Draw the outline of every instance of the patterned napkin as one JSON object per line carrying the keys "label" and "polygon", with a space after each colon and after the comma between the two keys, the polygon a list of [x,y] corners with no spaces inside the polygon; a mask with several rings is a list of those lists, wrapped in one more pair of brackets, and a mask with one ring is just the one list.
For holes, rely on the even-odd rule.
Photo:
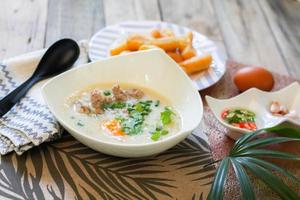
{"label": "patterned napkin", "polygon": [[[44,142],[53,140],[60,137],[62,130],[58,123],[48,109],[43,100],[41,94],[41,89],[46,80],[37,83],[33,88],[32,87],[25,97],[0,119],[0,152],[2,155],[14,151],[19,155],[27,150]],[[9,59],[0,62],[0,98],[2,98],[28,78],[29,78],[35,69],[45,50],[41,50]],[[81,52],[80,57],[74,66],[87,62],[87,42],[82,40],[79,44]]]}

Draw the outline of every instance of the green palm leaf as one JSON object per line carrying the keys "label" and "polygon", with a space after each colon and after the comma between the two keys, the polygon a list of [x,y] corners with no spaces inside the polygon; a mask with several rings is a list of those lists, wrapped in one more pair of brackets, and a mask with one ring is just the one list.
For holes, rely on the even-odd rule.
{"label": "green palm leaf", "polygon": [[290,173],[286,171],[282,168],[277,166],[277,165],[271,163],[263,160],[251,157],[243,157],[242,159],[246,161],[254,163],[263,167],[270,170],[274,170],[282,174],[299,184],[300,184],[300,179],[294,176]]}
{"label": "green palm leaf", "polygon": [[287,159],[296,160],[300,161],[300,157],[298,156],[287,153],[282,152],[278,151],[269,150],[261,149],[251,149],[249,150],[240,152],[237,154],[233,154],[233,156],[246,156],[261,157],[278,158],[283,159]]}
{"label": "green palm leaf", "polygon": [[[223,199],[223,190],[225,182],[226,173],[228,172],[229,165],[231,164],[238,179],[244,199],[255,199],[250,180],[244,167],[248,169],[253,174],[264,182],[269,187],[273,190],[283,199],[300,199],[300,196],[295,192],[275,175],[271,171],[273,170],[286,176],[300,185],[300,180],[288,172],[274,164],[257,158],[258,157],[264,157],[282,159],[287,159],[296,161],[300,161],[300,156],[278,151],[261,149],[255,149],[255,148],[278,143],[293,141],[300,141],[299,139],[299,129],[283,126],[277,126],[263,130],[259,130],[246,134],[238,140],[236,142],[230,152],[229,155],[222,160],[214,179],[208,198],[215,200]],[[275,132],[286,137],[256,138],[256,136],[264,132],[265,131]]]}
{"label": "green palm leaf", "polygon": [[245,144],[246,143],[259,134],[260,134],[265,130],[261,129],[260,130],[254,131],[255,132],[245,134],[244,136],[238,139],[235,143],[235,144],[231,150],[231,152],[229,153],[236,151],[236,149],[239,149],[241,145]]}
{"label": "green palm leaf", "polygon": [[300,141],[300,139],[291,138],[283,137],[270,137],[268,138],[264,138],[255,140],[248,143],[242,146],[241,146],[233,152],[231,153],[233,154],[237,152],[239,152],[248,149],[263,146],[270,144],[274,144],[286,142],[293,141]]}
{"label": "green palm leaf", "polygon": [[277,133],[286,137],[293,138],[300,138],[300,129],[292,127],[285,125],[278,125],[273,127],[262,129],[257,130],[250,133],[245,134],[244,136],[240,138],[236,141],[234,146],[231,151],[235,151],[240,148],[240,146],[246,143],[252,139],[256,136],[265,132],[268,132]]}
{"label": "green palm leaf", "polygon": [[224,185],[226,180],[226,176],[230,162],[230,158],[227,157],[222,160],[218,169],[216,173],[214,181],[209,194],[208,196],[208,200],[222,200],[223,198],[224,192],[223,194],[224,189]]}
{"label": "green palm leaf", "polygon": [[251,200],[255,199],[255,197],[250,181],[249,177],[245,171],[243,167],[238,161],[233,158],[230,158],[230,160],[236,175],[237,175],[238,180],[241,186],[242,185],[244,186],[242,187],[241,188],[243,196],[243,199],[247,200]]}
{"label": "green palm leaf", "polygon": [[266,184],[283,199],[288,200],[295,200],[300,198],[294,191],[289,188],[286,184],[273,174],[261,166],[251,162],[246,162],[248,161],[242,158],[237,158],[237,161],[244,165],[245,166],[255,175],[260,179]]}
{"label": "green palm leaf", "polygon": [[277,134],[283,135],[287,137],[296,138],[300,138],[300,129],[298,128],[291,127],[286,125],[279,125],[277,126],[265,129],[265,131],[275,133],[279,133]]}

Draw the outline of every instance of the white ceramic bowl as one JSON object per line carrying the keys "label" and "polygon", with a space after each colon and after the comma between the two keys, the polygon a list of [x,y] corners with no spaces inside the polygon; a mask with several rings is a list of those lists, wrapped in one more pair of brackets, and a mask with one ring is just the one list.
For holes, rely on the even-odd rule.
{"label": "white ceramic bowl", "polygon": [[[199,94],[189,78],[175,62],[161,50],[151,50],[112,57],[105,60],[95,62],[83,65],[82,66],[68,71],[52,79],[44,85],[42,92],[43,97],[49,108],[56,118],[65,129],[79,141],[93,149],[111,155],[123,157],[139,157],[148,156],[162,152],[172,147],[187,137],[200,123],[203,113],[203,105]],[[117,143],[104,141],[96,135],[83,131],[69,122],[67,113],[64,104],[69,96],[75,92],[92,84],[111,83],[130,83],[149,88],[161,94],[169,99],[171,103],[181,116],[182,124],[180,131],[159,141],[142,144],[135,144]]]}
{"label": "white ceramic bowl", "polygon": [[[233,139],[237,139],[245,133],[250,132],[249,130],[236,127],[230,125],[221,119],[221,114],[225,109],[236,108],[243,108],[252,111],[256,114],[256,123],[258,129],[266,128],[270,127],[286,122],[290,123],[296,126],[300,126],[300,86],[298,82],[295,82],[290,85],[278,91],[274,92],[267,92],[259,90],[255,88],[250,89],[243,93],[232,98],[228,99],[216,99],[206,95],[206,100],[214,115],[223,125],[231,130],[226,134]],[[281,117],[275,116],[270,113],[270,105],[272,101],[277,101],[286,106],[290,110],[294,110],[298,114],[299,118],[295,119],[290,118],[286,117]]]}

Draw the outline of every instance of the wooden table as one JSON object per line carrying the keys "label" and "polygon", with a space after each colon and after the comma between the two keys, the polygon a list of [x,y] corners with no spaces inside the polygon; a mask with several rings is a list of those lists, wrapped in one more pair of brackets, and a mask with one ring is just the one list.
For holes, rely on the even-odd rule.
{"label": "wooden table", "polygon": [[190,27],[206,35],[216,42],[228,57],[243,63],[265,66],[273,71],[298,77],[300,76],[300,3],[293,0],[232,0],[228,1],[220,0],[122,0],[23,0],[2,0],[0,4],[1,9],[0,22],[0,60],[12,56],[46,47],[62,37],[70,37],[76,39],[88,39],[98,30],[107,25],[114,24],[126,20],[163,20]]}
{"label": "wooden table", "polygon": [[[293,76],[299,79],[300,73],[300,3],[292,0],[204,0],[47,0],[1,0],[0,5],[1,10],[0,21],[0,60],[13,56],[47,47],[60,38],[69,37],[77,40],[88,39],[98,30],[107,25],[113,24],[127,20],[163,20],[190,27],[209,37],[216,42],[227,57],[236,61],[244,63],[264,66],[275,72]],[[62,163],[58,172],[54,166],[69,157],[60,157],[60,153],[66,150],[66,145],[73,148],[81,148],[83,154],[94,154],[89,149],[84,147],[69,136],[66,136],[57,143],[51,144],[51,148],[44,143],[39,151],[37,147],[18,159],[14,154],[1,157],[0,171],[4,171],[13,181],[14,185],[4,191],[6,177],[0,177],[0,196],[11,199],[9,190],[13,191],[15,199],[41,199],[45,198],[62,199],[57,194],[66,194],[67,199],[75,196],[80,197],[82,191],[92,199],[92,192],[83,190],[85,185],[72,182],[72,177],[67,177],[68,173],[74,175]],[[46,164],[36,164],[34,173],[28,171],[28,160],[37,163],[47,162],[51,176],[42,172]],[[45,182],[51,181],[51,177],[55,177],[58,186],[45,185],[40,188],[33,180],[42,178]],[[191,194],[192,199],[202,199],[202,194]],[[63,179],[69,181],[69,187],[64,185]],[[80,164],[70,161],[74,168]],[[17,163],[18,169],[8,167]],[[77,184],[80,190],[75,190]],[[44,196],[45,192],[51,196]],[[93,166],[93,162],[87,164]],[[83,178],[82,174],[77,175]],[[29,177],[33,182],[28,181]],[[35,188],[31,191],[30,187]]]}

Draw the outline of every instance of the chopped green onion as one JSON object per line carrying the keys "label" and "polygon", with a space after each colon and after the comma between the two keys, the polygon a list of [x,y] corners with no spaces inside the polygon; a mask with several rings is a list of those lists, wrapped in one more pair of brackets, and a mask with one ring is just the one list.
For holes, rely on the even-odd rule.
{"label": "chopped green onion", "polygon": [[126,103],[122,102],[114,102],[112,103],[107,103],[103,105],[103,108],[106,109],[121,109],[126,107]]}
{"label": "chopped green onion", "polygon": [[224,119],[229,123],[231,124],[232,123],[251,122],[255,122],[255,113],[252,112],[248,110],[244,109],[231,109],[233,110],[229,110],[227,115],[226,115]]}
{"label": "chopped green onion", "polygon": [[77,122],[77,125],[82,127],[83,125],[84,127],[84,124],[80,122]]}
{"label": "chopped green onion", "polygon": [[108,90],[106,90],[102,93],[106,96],[110,96],[111,94],[112,93]]}
{"label": "chopped green onion", "polygon": [[156,131],[152,134],[151,138],[153,141],[157,141],[160,137],[161,136],[161,132],[160,131]]}
{"label": "chopped green onion", "polygon": [[155,107],[158,107],[160,104],[160,100],[157,100],[155,103]]}
{"label": "chopped green onion", "polygon": [[163,125],[167,125],[171,123],[172,121],[172,115],[176,115],[175,114],[170,108],[166,107],[165,106],[165,110],[162,112],[161,113],[160,118],[162,122]]}
{"label": "chopped green onion", "polygon": [[151,138],[153,141],[157,141],[162,135],[167,135],[168,133],[168,131],[167,130],[163,130],[159,128],[156,128],[156,131],[153,132],[151,136]]}
{"label": "chopped green onion", "polygon": [[166,130],[162,130],[161,133],[161,135],[167,135],[169,132]]}

